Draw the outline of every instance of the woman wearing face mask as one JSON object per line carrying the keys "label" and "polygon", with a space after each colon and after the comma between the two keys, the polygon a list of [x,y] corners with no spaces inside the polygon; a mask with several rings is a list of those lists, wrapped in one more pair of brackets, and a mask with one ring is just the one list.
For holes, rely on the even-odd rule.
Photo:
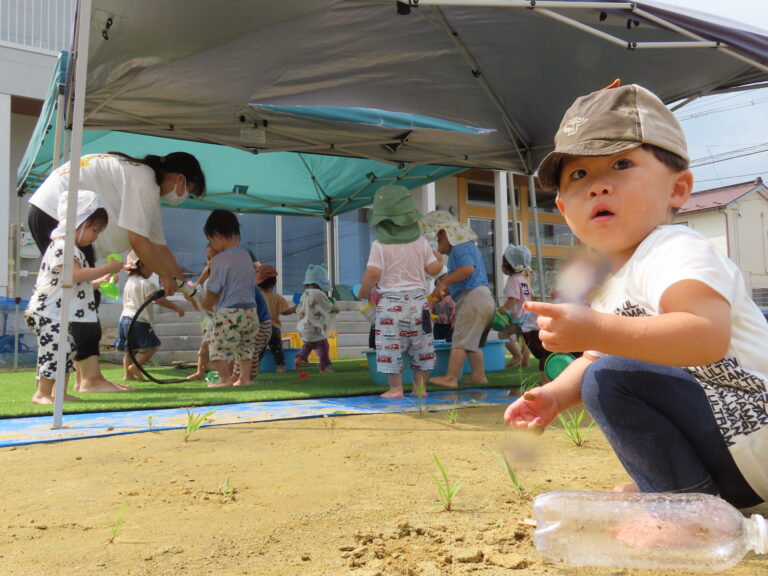
{"label": "woman wearing face mask", "polygon": [[[168,296],[177,291],[176,278],[183,279],[182,272],[164,237],[161,213],[161,202],[173,206],[180,204],[189,197],[201,197],[205,191],[205,178],[199,163],[193,155],[183,152],[175,152],[164,156],[148,155],[138,159],[116,151],[108,154],[94,154],[80,157],[80,188],[93,190],[108,213],[109,223],[94,244],[82,249],[87,262],[93,267],[98,259],[110,253],[123,253],[132,248],[146,267],[159,275],[160,283]],[[30,198],[28,217],[29,230],[42,254],[51,240],[50,235],[59,223],[57,210],[60,197],[68,192],[70,167],[68,162],[54,170]],[[75,389],[100,391],[119,386],[108,382],[103,378],[98,365],[98,348],[101,332],[100,325],[97,331],[94,326],[81,333],[75,326],[72,331],[76,347],[76,359],[78,366],[78,382]]]}
{"label": "woman wearing face mask", "polygon": [[[84,254],[92,266],[97,259],[111,253],[123,253],[132,248],[146,267],[158,274],[161,284],[167,295],[173,294],[177,289],[174,278],[182,278],[181,270],[166,243],[162,227],[161,202],[175,207],[189,197],[201,197],[205,191],[205,178],[196,157],[184,152],[175,152],[165,156],[149,155],[139,159],[115,151],[108,154],[93,154],[82,157],[80,163],[80,188],[94,190],[109,214],[109,224],[94,246],[94,251]],[[68,191],[70,167],[68,162],[52,172],[29,200],[30,206],[28,218],[29,230],[42,253],[50,241],[50,232],[58,225],[57,209],[59,196]]]}

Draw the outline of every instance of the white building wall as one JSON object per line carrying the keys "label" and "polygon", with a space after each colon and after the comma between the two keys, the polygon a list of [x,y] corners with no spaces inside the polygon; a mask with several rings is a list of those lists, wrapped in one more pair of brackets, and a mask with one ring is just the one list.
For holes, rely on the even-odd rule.
{"label": "white building wall", "polygon": [[710,211],[706,212],[682,215],[675,218],[676,223],[684,222],[690,227],[705,236],[723,253],[729,256],[728,237],[726,225],[726,218],[725,214],[719,211]]}

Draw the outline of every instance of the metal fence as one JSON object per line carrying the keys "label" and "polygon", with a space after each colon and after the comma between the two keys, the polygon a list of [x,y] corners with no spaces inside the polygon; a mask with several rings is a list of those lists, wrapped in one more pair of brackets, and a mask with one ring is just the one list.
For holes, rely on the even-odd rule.
{"label": "metal fence", "polygon": [[69,49],[75,10],[76,0],[0,0],[0,42],[24,46],[41,50],[56,52]]}

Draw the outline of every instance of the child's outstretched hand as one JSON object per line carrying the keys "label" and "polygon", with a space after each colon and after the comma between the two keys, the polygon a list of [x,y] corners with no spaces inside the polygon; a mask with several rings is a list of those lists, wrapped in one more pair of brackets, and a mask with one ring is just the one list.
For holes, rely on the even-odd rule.
{"label": "child's outstretched hand", "polygon": [[524,304],[524,310],[538,315],[539,336],[545,349],[554,352],[581,352],[595,347],[591,340],[599,330],[599,313],[584,305],[566,303],[556,304],[533,301],[529,301]]}
{"label": "child's outstretched hand", "polygon": [[515,427],[525,429],[541,434],[557,415],[559,411],[559,406],[556,398],[544,387],[536,387],[525,392],[523,396],[507,407],[504,414],[504,421]]}

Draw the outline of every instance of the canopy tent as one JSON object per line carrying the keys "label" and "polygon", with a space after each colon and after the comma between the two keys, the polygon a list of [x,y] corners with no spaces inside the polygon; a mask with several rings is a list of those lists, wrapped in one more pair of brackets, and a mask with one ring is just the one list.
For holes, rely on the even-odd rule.
{"label": "canopy tent", "polygon": [[[397,163],[444,164],[532,173],[539,160],[549,151],[560,116],[575,96],[603,87],[617,77],[649,87],[668,103],[768,80],[768,32],[654,1],[630,2],[613,1],[429,0],[402,2],[371,0],[283,0],[279,1],[205,0],[93,0],[84,119],[85,128],[115,130],[217,143],[254,151],[286,150],[368,158]],[[437,134],[384,125],[365,128],[307,112],[310,107],[372,108],[432,117],[479,129],[475,133],[443,132]],[[295,106],[307,107],[301,116],[290,112]]]}

